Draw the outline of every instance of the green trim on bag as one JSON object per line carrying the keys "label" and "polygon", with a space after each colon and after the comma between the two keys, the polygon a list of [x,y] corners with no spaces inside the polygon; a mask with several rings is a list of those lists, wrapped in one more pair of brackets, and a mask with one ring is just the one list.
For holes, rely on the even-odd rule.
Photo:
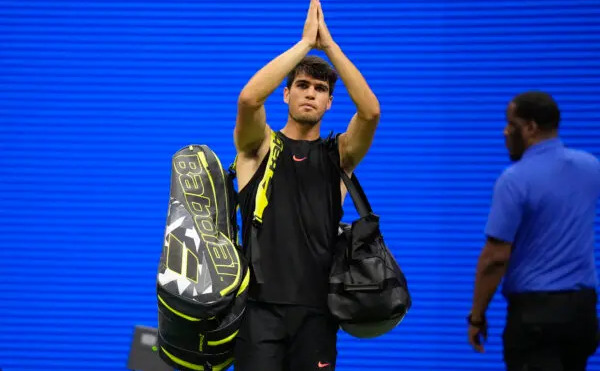
{"label": "green trim on bag", "polygon": [[187,320],[192,321],[201,321],[201,319],[196,318],[189,316],[186,315],[176,310],[171,307],[164,301],[160,295],[158,295],[158,298],[161,303],[169,310],[175,314]]}
{"label": "green trim on bag", "polygon": [[[194,370],[203,371],[205,370],[204,366],[191,363],[183,360],[173,355],[166,351],[164,347],[161,347],[161,349],[164,353],[166,355],[174,362],[180,365],[188,368]],[[212,366],[212,371],[221,371],[228,367],[233,360],[233,358],[229,358],[224,362],[218,365]]]}
{"label": "green trim on bag", "polygon": [[236,330],[234,333],[227,337],[223,339],[216,341],[209,341],[206,343],[210,346],[216,346],[224,344],[231,341],[235,338],[239,331],[240,330]]}

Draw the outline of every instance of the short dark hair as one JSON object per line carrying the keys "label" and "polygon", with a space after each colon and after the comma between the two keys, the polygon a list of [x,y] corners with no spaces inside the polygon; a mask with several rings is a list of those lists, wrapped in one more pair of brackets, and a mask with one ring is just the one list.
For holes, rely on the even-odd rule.
{"label": "short dark hair", "polygon": [[336,72],[330,65],[330,64],[318,56],[310,55],[304,57],[287,76],[287,85],[288,89],[291,88],[293,82],[297,75],[304,73],[316,79],[323,81],[327,81],[329,86],[329,94],[332,95],[334,90],[335,83],[338,77]]}
{"label": "short dark hair", "polygon": [[558,129],[560,120],[560,111],[556,102],[550,94],[540,91],[530,91],[517,95],[512,101],[515,105],[515,112],[516,116],[528,121],[535,121],[540,129],[543,131],[550,131]]}

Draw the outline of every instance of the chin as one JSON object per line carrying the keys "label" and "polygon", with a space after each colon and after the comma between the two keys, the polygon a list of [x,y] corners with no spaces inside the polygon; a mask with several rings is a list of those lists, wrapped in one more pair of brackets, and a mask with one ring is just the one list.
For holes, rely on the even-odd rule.
{"label": "chin", "polygon": [[295,115],[291,117],[297,122],[303,125],[305,125],[314,126],[320,122],[321,117],[317,115],[306,115],[298,114],[300,115]]}

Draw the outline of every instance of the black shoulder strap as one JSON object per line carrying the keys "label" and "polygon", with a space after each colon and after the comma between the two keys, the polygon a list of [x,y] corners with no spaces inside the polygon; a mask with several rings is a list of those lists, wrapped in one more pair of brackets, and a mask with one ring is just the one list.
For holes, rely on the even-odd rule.
{"label": "black shoulder strap", "polygon": [[373,212],[368,200],[362,188],[356,175],[353,173],[350,179],[339,165],[339,159],[335,159],[337,155],[339,158],[339,149],[338,138],[340,134],[336,134],[335,138],[328,138],[328,153],[331,161],[338,170],[343,181],[350,194],[356,209],[361,218]]}

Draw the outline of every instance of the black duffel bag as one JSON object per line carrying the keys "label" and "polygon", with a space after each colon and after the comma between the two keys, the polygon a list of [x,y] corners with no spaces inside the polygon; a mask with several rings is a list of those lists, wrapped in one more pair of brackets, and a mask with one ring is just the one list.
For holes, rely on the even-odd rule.
{"label": "black duffel bag", "polygon": [[[397,326],[410,308],[412,303],[405,276],[385,243],[379,228],[379,217],[373,213],[367,198],[354,173],[351,179],[340,168],[340,174],[351,196],[360,218],[351,224],[340,223],[339,233],[330,274],[330,288],[328,298],[329,310],[339,322],[342,329],[350,335],[360,338],[372,338],[388,332]],[[338,166],[333,155],[331,151],[333,162]]]}

